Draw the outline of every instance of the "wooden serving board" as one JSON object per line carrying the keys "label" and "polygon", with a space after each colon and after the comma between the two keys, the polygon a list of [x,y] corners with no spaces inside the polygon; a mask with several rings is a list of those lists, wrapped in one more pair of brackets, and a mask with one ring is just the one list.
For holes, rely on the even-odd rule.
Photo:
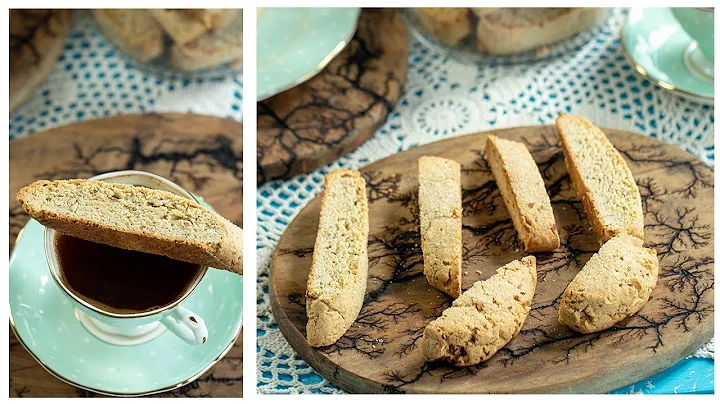
{"label": "wooden serving board", "polygon": [[11,9],[10,16],[9,54],[10,58],[10,89],[9,108],[11,112],[25,101],[40,86],[55,64],[62,50],[71,22],[71,10],[27,10]]}
{"label": "wooden serving board", "polygon": [[[645,214],[645,243],[657,250],[661,266],[659,282],[650,299],[639,313],[607,330],[589,335],[581,335],[558,323],[558,305],[565,288],[599,246],[566,171],[562,151],[554,126],[505,129],[455,138],[412,149],[371,164],[361,170],[367,180],[370,215],[369,274],[365,304],[353,326],[337,343],[319,350],[309,347],[305,338],[306,313],[304,297],[318,223],[320,199],[315,197],[297,216],[282,236],[273,259],[270,278],[270,295],[274,317],[288,342],[321,374],[346,391],[368,393],[398,392],[424,393],[600,393],[634,383],[669,367],[706,342],[713,334],[714,297],[713,220],[713,170],[687,153],[643,135],[608,129],[608,137],[627,160],[641,191]],[[417,159],[424,155],[436,155],[457,160],[463,166],[463,291],[475,282],[492,276],[498,267],[524,256],[500,194],[482,154],[488,133],[525,143],[538,163],[551,198],[562,244],[555,252],[537,254],[538,283],[531,312],[518,336],[485,363],[465,368],[426,362],[418,345],[425,326],[451,304],[450,298],[430,286],[423,275],[423,260],[420,246],[417,195]]]}
{"label": "wooden serving board", "polygon": [[286,178],[318,168],[353,150],[372,136],[384,122],[400,96],[406,79],[408,64],[408,38],[405,22],[396,9],[375,9],[362,11],[356,35],[343,51],[319,74],[305,83],[262,102],[258,103],[257,129],[258,183],[280,178]]}
{"label": "wooden serving board", "polygon": [[[92,120],[60,127],[12,141],[9,147],[10,164],[9,205],[11,251],[19,231],[29,218],[16,201],[14,196],[20,188],[40,179],[88,178],[104,172],[120,170],[139,170],[152,172],[167,178],[195,194],[200,195],[222,215],[242,227],[242,124],[233,120],[189,114],[136,114]],[[25,350],[12,332],[10,332],[10,396],[60,397],[93,396],[97,394],[65,384],[43,369]],[[225,357],[197,380],[181,388],[156,395],[164,397],[186,396],[235,397],[242,395],[242,331],[234,346]]]}

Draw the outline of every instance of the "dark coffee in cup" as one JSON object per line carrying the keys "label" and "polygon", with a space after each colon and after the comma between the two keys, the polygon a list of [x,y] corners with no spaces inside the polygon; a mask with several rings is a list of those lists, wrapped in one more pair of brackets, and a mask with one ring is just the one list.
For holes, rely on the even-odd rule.
{"label": "dark coffee in cup", "polygon": [[196,264],[183,262],[162,256],[117,248],[65,235],[57,234],[55,238],[55,249],[59,264],[61,280],[75,295],[98,308],[111,313],[120,314],[145,313],[172,304],[183,296],[202,272],[202,267]]}

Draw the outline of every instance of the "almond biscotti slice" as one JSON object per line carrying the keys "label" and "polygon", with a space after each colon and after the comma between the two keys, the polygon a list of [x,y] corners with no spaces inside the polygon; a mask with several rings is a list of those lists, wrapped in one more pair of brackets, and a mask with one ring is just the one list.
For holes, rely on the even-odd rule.
{"label": "almond biscotti slice", "polygon": [[496,274],[486,280],[477,282],[454,301],[451,307],[445,310],[439,318],[429,323],[425,329],[420,344],[424,355],[428,361],[447,361],[459,366],[471,366],[487,360],[519,333],[530,310],[535,291],[537,277],[535,256],[528,256],[520,260],[516,260],[498,269]]}
{"label": "almond biscotti slice", "polygon": [[470,11],[466,8],[414,8],[412,11],[421,27],[444,45],[453,46],[457,44],[463,39],[470,36],[472,30],[470,16]]}
{"label": "almond biscotti slice", "polygon": [[656,250],[644,248],[642,240],[628,234],[619,234],[608,241],[590,259],[565,290],[559,307],[559,322],[581,333],[591,333],[603,330],[638,312],[648,300],[652,291],[657,284],[659,265]]}
{"label": "almond biscotti slice", "polygon": [[309,345],[317,347],[326,346],[334,343],[350,328],[361,310],[365,294],[368,274],[368,255],[367,248],[369,228],[368,205],[365,181],[358,171],[339,169],[327,174],[321,203],[319,224],[307,286],[306,296],[307,324],[307,338]]}
{"label": "almond biscotti slice", "polygon": [[457,162],[439,157],[424,156],[419,158],[419,173],[418,177],[419,193],[418,197],[421,229],[421,247],[423,252],[424,266],[424,273],[429,283],[434,287],[454,297],[458,297],[461,293],[462,241],[462,207],[461,184],[461,166]]}
{"label": "almond biscotti slice", "polygon": [[485,145],[486,157],[520,240],[527,252],[539,252],[552,251],[558,248],[560,244],[559,237],[551,203],[545,188],[543,179],[533,158],[524,144],[489,135]]}
{"label": "almond biscotti slice", "polygon": [[242,229],[216,213],[189,199],[167,192],[134,185],[75,179],[76,180],[38,181],[21,189],[17,194],[17,199],[27,213],[38,222],[59,232],[86,240],[125,249],[166,256],[178,260],[223,269],[242,274]]}
{"label": "almond biscotti slice", "polygon": [[643,239],[643,214],[641,198],[637,185],[627,164],[602,131],[582,116],[572,116],[562,113],[556,121],[556,127],[561,141],[569,176],[579,195],[590,222],[602,244],[618,234],[625,233]]}

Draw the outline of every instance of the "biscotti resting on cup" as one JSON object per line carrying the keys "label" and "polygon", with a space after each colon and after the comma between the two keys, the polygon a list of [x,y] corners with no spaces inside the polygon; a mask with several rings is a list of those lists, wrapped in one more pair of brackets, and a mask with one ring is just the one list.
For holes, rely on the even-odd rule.
{"label": "biscotti resting on cup", "polygon": [[470,17],[470,11],[466,8],[416,8],[412,10],[420,26],[444,45],[453,46],[457,44],[463,39],[471,35],[472,29]]}
{"label": "biscotti resting on cup", "polygon": [[423,252],[424,268],[424,273],[429,283],[434,287],[455,298],[462,294],[461,283],[462,251],[462,206],[461,183],[461,166],[455,161],[438,157],[424,156],[418,160],[418,175],[419,193],[418,197],[421,233],[421,247]]}
{"label": "biscotti resting on cup", "polygon": [[565,290],[559,307],[559,322],[577,331],[583,333],[592,333],[606,329],[636,313],[644,306],[657,282],[659,265],[656,250],[643,248],[643,241],[631,235],[621,234],[610,239],[590,259]]}
{"label": "biscotti resting on cup", "polygon": [[543,252],[552,251],[558,248],[560,244],[559,237],[551,203],[544,185],[544,181],[534,160],[524,144],[489,135],[485,144],[486,159],[491,169],[515,228],[518,233],[518,237],[527,252]]}
{"label": "biscotti resting on cup", "polygon": [[477,282],[454,301],[451,307],[445,310],[439,318],[429,323],[425,329],[420,344],[425,358],[430,361],[447,361],[459,366],[471,366],[487,360],[519,333],[530,311],[537,280],[535,257],[529,256],[519,260],[513,261],[497,270],[496,274],[486,280]]}
{"label": "biscotti resting on cup", "polygon": [[561,114],[556,121],[556,127],[561,141],[569,176],[582,202],[584,209],[595,232],[602,244],[617,235],[624,233],[643,239],[643,214],[641,198],[637,185],[627,164],[602,131],[583,117]]}
{"label": "biscotti resting on cup", "polygon": [[322,196],[318,229],[306,291],[307,337],[309,345],[316,347],[326,346],[334,343],[345,334],[357,317],[362,307],[366,288],[368,273],[368,255],[367,248],[369,228],[368,207],[365,181],[358,171],[338,169],[325,176],[325,188]]}
{"label": "biscotti resting on cup", "polygon": [[17,199],[27,213],[38,222],[63,234],[110,246],[164,256],[181,261],[222,269],[242,274],[242,229],[219,215],[194,201],[172,193],[133,185],[77,179],[73,180],[38,181],[21,189],[17,195]]}

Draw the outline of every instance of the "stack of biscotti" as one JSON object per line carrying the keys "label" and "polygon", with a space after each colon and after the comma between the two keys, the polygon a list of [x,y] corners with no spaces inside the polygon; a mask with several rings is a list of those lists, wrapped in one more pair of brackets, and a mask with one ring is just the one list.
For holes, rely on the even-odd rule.
{"label": "stack of biscotti", "polygon": [[357,317],[362,307],[366,288],[368,269],[368,255],[367,248],[369,228],[368,205],[364,178],[356,171],[338,169],[325,176],[325,186],[322,197],[318,230],[307,284],[306,299],[306,309],[308,320],[306,328],[309,345],[318,347],[332,344],[345,334]]}
{"label": "stack of biscotti", "polygon": [[109,39],[125,52],[143,62],[155,61],[168,51],[171,68],[184,71],[192,71],[206,69],[226,64],[237,66],[242,64],[242,11],[237,9],[156,9],[150,10],[128,9],[99,9],[93,11],[96,20]]}
{"label": "stack of biscotti", "polygon": [[196,202],[169,192],[134,185],[75,179],[76,180],[38,181],[23,188],[17,194],[17,199],[27,213],[40,223],[61,233],[94,242],[125,249],[166,256],[173,259],[226,270],[242,275],[242,229],[219,215]]}
{"label": "stack of biscotti", "polygon": [[594,26],[606,10],[599,8],[474,8],[473,12],[478,19],[476,27],[476,45],[481,52],[496,55],[506,55],[535,49],[539,49],[570,38],[577,34]]}
{"label": "stack of biscotti", "polygon": [[470,11],[466,8],[416,8],[412,10],[418,22],[422,28],[444,45],[453,46],[457,45],[461,40],[469,36],[472,31],[470,15]]}

